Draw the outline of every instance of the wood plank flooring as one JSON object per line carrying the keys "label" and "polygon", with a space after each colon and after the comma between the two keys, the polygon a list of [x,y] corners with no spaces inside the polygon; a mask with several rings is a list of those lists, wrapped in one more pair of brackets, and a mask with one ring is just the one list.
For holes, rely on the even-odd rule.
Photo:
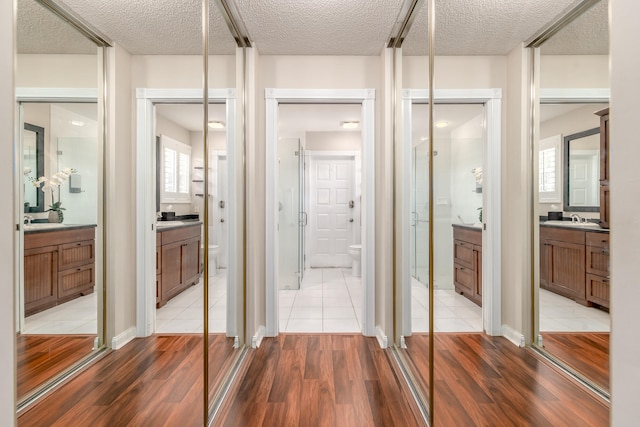
{"label": "wood plank flooring", "polygon": [[569,333],[543,332],[543,344],[546,351],[564,361],[605,389],[609,389],[609,333]]}
{"label": "wood plank flooring", "polygon": [[[186,427],[203,425],[203,377],[203,348],[201,335],[163,336],[156,335],[148,338],[135,339],[121,350],[113,351],[18,418],[18,426],[107,426],[111,427],[128,426],[175,426]],[[210,339],[210,384],[215,385],[227,368],[233,349],[233,339],[220,335],[212,335]]]}
{"label": "wood plank flooring", "polygon": [[255,353],[252,361],[226,414],[219,424],[229,426],[393,426],[420,426],[402,390],[402,379],[396,376],[387,352],[379,348],[376,339],[355,335],[292,335],[283,334],[275,338],[265,338],[261,346]]}
{"label": "wood plank flooring", "polygon": [[[609,410],[608,406],[534,355],[530,350],[519,348],[501,337],[491,337],[484,334],[435,334],[435,389],[434,426],[607,426],[609,422]],[[425,360],[428,350],[428,335],[415,335],[407,339],[407,356],[425,381],[427,376]]]}
{"label": "wood plank flooring", "polygon": [[17,394],[20,399],[41,384],[57,375],[91,353],[96,335],[17,335]]}
{"label": "wood plank flooring", "polygon": [[[226,426],[419,426],[415,410],[389,357],[389,351],[380,349],[376,340],[358,335],[281,335],[276,338],[265,338],[260,348],[252,351],[249,364],[219,421]],[[607,406],[527,350],[515,346],[503,338],[476,334],[435,334],[435,426],[608,426],[609,410]],[[202,336],[188,336],[156,336],[135,340],[120,350],[110,353],[19,418],[19,426],[170,426],[187,427],[203,425],[202,394]],[[211,350],[215,355],[210,364],[214,374],[224,372],[232,351],[232,340],[222,336],[212,337]],[[408,338],[408,356],[417,369],[424,370],[428,345],[427,336],[415,335]]]}

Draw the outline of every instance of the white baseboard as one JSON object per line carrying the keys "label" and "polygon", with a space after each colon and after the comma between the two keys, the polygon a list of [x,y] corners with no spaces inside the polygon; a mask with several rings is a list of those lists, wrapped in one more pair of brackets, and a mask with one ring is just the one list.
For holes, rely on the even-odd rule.
{"label": "white baseboard", "polygon": [[256,333],[252,338],[251,345],[252,348],[257,348],[260,346],[261,342],[265,335],[266,329],[264,325],[260,325]]}
{"label": "white baseboard", "polygon": [[509,340],[515,345],[521,347],[525,347],[525,339],[524,335],[507,325],[503,324],[501,329],[502,333],[502,336]]}
{"label": "white baseboard", "polygon": [[137,328],[134,325],[116,336],[113,337],[111,345],[111,349],[117,350],[122,348],[136,337]]}
{"label": "white baseboard", "polygon": [[384,349],[388,348],[388,338],[381,327],[380,326],[376,326],[376,337],[379,343],[380,347]]}

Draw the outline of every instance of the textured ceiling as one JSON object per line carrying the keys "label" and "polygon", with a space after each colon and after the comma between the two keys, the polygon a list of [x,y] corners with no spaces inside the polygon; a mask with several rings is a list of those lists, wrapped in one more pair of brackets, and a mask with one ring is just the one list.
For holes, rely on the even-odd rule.
{"label": "textured ceiling", "polygon": [[[404,0],[227,0],[234,3],[253,43],[263,55],[379,55],[398,19]],[[436,55],[505,55],[519,43],[525,41],[578,0],[436,0]],[[201,0],[63,0],[64,4],[106,36],[133,54],[200,54],[202,50],[201,29]],[[18,0],[18,52],[45,53],[85,53],[94,48],[84,42],[59,19],[47,16],[33,0]],[[544,48],[544,53],[605,53],[608,45],[607,22],[607,4],[605,0],[551,40]],[[210,0],[210,53],[215,54],[234,54],[235,43],[215,2]],[[405,55],[427,55],[427,10],[424,2],[403,45]]]}
{"label": "textured ceiling", "polygon": [[53,53],[68,54],[97,54],[96,45],[59,17],[32,0],[18,0],[17,19],[17,52],[23,54]]}
{"label": "textured ceiling", "polygon": [[602,0],[580,16],[544,43],[541,48],[541,53],[547,55],[555,55],[570,54],[577,55],[594,54],[607,55],[609,44],[608,17],[608,0]]}
{"label": "textured ceiling", "polygon": [[402,0],[296,0],[235,0],[241,15],[251,37],[262,54],[317,55],[379,55],[388,39],[402,4]]}

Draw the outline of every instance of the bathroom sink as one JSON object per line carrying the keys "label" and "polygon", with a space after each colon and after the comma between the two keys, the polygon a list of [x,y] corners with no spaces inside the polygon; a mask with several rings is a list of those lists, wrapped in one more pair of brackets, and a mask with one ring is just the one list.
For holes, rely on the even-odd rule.
{"label": "bathroom sink", "polygon": [[156,222],[156,228],[163,228],[167,227],[183,225],[184,223],[181,221],[160,221]]}
{"label": "bathroom sink", "polygon": [[556,225],[577,228],[600,228],[599,224],[592,222],[577,222],[557,220],[551,220],[543,222],[544,224],[551,225]]}
{"label": "bathroom sink", "polygon": [[26,231],[35,230],[50,229],[61,228],[65,227],[65,224],[59,223],[33,223],[31,224],[25,224],[24,226],[24,230]]}

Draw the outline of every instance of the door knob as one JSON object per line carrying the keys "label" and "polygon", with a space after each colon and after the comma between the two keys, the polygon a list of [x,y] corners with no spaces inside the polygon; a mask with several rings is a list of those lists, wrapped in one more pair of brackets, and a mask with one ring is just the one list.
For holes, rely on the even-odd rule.
{"label": "door knob", "polygon": [[353,223],[355,221],[353,220],[355,219],[351,218],[350,217],[349,222]]}
{"label": "door knob", "polygon": [[224,218],[221,218],[220,221],[222,223],[226,222],[225,221]]}

